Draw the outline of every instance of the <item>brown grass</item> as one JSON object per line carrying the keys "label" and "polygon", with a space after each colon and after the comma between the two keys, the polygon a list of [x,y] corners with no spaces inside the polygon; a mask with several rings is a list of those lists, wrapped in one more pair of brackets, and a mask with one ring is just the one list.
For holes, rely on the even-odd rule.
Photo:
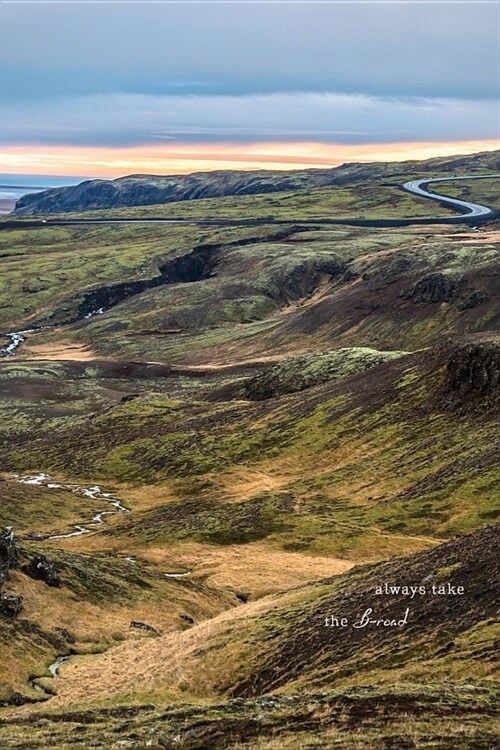
{"label": "brown grass", "polygon": [[191,580],[202,580],[211,587],[245,593],[253,599],[284,590],[305,582],[339,574],[351,568],[354,564],[347,560],[274,550],[264,543],[259,542],[245,545],[236,545],[228,547],[216,547],[212,545],[189,543],[180,544],[174,551],[163,547],[150,549],[143,553],[145,559],[166,570],[187,569],[192,570]]}
{"label": "brown grass", "polygon": [[99,356],[87,346],[75,343],[68,339],[51,343],[30,343],[31,339],[27,338],[26,342],[21,347],[17,355],[17,359],[28,360],[86,361],[95,360]]}
{"label": "brown grass", "polygon": [[[84,655],[75,657],[62,667],[57,678],[50,683],[58,692],[42,709],[70,706],[74,707],[98,701],[113,703],[120,699],[129,702],[143,702],[147,696],[159,696],[163,699],[177,701],[192,699],[207,702],[217,698],[216,686],[221,676],[219,649],[208,649],[211,643],[215,646],[226,628],[233,627],[238,621],[259,615],[276,606],[276,599],[267,597],[220,614],[185,631],[167,634],[158,638],[125,642],[102,654]],[[224,649],[224,674],[238,668],[240,646],[236,643],[233,647]],[[293,602],[300,594],[296,592],[290,592],[278,599],[281,605]],[[32,707],[17,709],[23,713],[33,711]],[[203,659],[199,658],[203,649]]]}

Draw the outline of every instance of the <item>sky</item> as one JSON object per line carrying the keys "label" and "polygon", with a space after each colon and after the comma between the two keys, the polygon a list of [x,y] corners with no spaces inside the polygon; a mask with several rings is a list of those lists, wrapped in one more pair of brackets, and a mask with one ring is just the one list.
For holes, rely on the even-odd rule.
{"label": "sky", "polygon": [[2,171],[9,174],[115,176],[133,173],[178,173],[217,169],[328,167],[347,161],[389,160],[475,152],[499,147],[500,5],[496,2],[423,0],[395,2],[253,2],[239,1],[122,2],[95,0],[2,0],[0,76],[2,93],[0,128]]}

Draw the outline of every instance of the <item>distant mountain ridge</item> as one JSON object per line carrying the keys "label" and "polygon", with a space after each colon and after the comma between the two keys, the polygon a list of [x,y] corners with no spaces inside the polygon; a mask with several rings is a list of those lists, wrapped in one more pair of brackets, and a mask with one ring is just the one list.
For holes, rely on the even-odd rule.
{"label": "distant mountain ridge", "polygon": [[229,170],[165,176],[149,175],[132,175],[111,180],[98,179],[85,181],[77,185],[51,189],[22,196],[17,202],[14,214],[19,215],[47,214],[160,204],[205,198],[304,190],[335,185],[341,186],[387,179],[398,179],[412,174],[445,173],[455,174],[460,171],[489,168],[494,169],[500,152],[479,153],[468,156],[437,158],[423,161],[360,163],[348,163],[329,169],[313,169],[289,171],[235,171]]}

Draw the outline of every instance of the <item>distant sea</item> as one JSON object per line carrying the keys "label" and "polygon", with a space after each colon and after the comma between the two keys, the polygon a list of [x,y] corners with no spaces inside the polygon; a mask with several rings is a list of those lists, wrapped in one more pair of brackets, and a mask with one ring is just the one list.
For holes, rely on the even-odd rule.
{"label": "distant sea", "polygon": [[92,179],[88,177],[40,175],[0,173],[0,200],[9,201],[16,201],[22,196],[29,193],[40,192],[46,189],[51,188],[74,185],[85,180]]}

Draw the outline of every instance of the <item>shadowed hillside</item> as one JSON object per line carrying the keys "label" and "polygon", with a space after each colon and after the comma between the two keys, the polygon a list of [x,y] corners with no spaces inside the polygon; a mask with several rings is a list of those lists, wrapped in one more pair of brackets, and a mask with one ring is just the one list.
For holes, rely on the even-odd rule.
{"label": "shadowed hillside", "polygon": [[14,214],[21,215],[46,214],[126,207],[143,206],[216,197],[251,195],[312,189],[335,185],[340,187],[389,179],[401,182],[406,175],[419,174],[425,176],[429,171],[443,175],[464,172],[471,174],[477,169],[490,168],[494,170],[498,160],[498,153],[492,152],[461,157],[437,158],[425,161],[395,163],[347,164],[331,169],[311,169],[292,172],[272,171],[221,171],[183,175],[156,176],[152,175],[133,175],[112,180],[90,180],[75,186],[53,189],[23,196],[17,202]]}

